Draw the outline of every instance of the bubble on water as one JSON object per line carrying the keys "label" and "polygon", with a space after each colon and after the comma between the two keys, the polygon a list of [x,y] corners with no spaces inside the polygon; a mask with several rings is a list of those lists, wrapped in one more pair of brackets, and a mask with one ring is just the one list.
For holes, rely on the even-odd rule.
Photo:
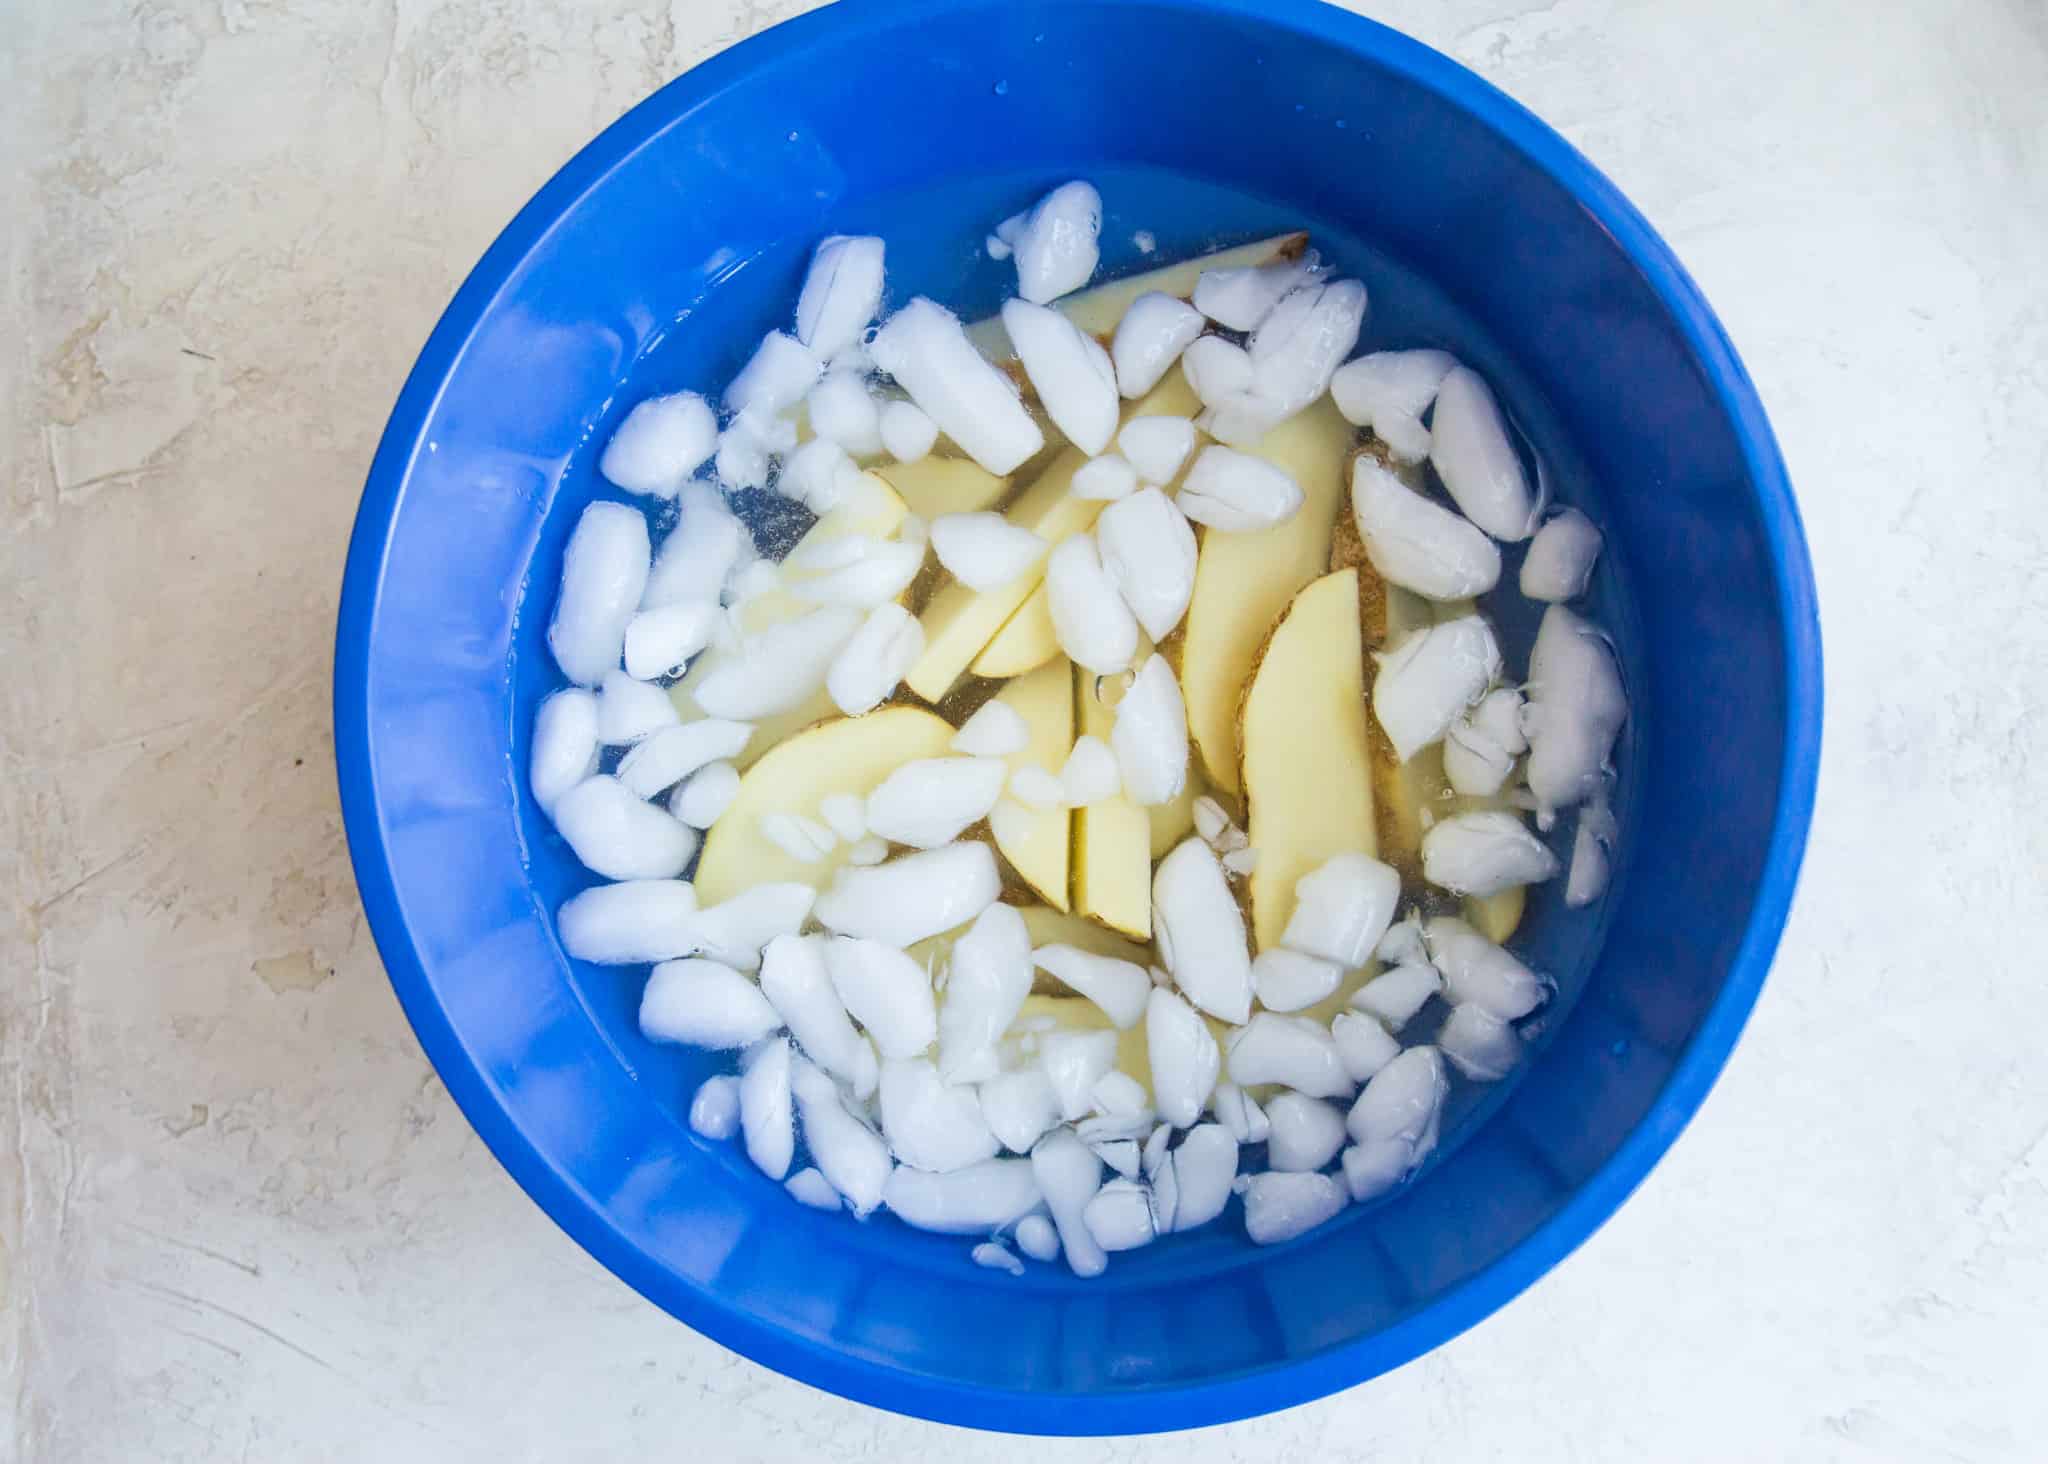
{"label": "bubble on water", "polygon": [[992,91],[997,97],[1007,96],[1009,89],[1009,83],[1005,80],[998,80],[993,86]]}
{"label": "bubble on water", "polygon": [[794,143],[799,140],[799,133],[793,129],[787,135],[787,142]]}
{"label": "bubble on water", "polygon": [[1346,119],[1337,119],[1335,125],[1337,129],[1342,130],[1346,129],[1348,125]]}

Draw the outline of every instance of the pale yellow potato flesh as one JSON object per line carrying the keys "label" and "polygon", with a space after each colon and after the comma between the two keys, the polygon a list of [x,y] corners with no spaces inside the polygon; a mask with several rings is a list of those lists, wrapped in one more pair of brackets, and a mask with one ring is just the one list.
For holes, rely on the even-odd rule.
{"label": "pale yellow potato flesh", "polygon": [[985,511],[1002,501],[1012,486],[1012,478],[992,474],[970,460],[931,455],[912,463],[890,463],[877,465],[872,471],[889,483],[912,511],[929,520],[944,514]]}
{"label": "pale yellow potato flesh", "polygon": [[1463,902],[1465,919],[1481,934],[1496,944],[1505,944],[1519,926],[1526,907],[1526,886],[1510,886],[1488,896],[1465,896]]}
{"label": "pale yellow potato flesh", "polygon": [[1372,757],[1367,731],[1357,571],[1349,569],[1318,578],[1296,595],[1258,656],[1241,708],[1242,767],[1249,841],[1260,853],[1248,881],[1255,951],[1276,946],[1293,908],[1296,881],[1339,852],[1376,853]]}
{"label": "pale yellow potato flesh", "polygon": [[760,822],[766,814],[782,812],[817,818],[823,798],[840,792],[863,798],[897,768],[916,759],[944,756],[955,730],[940,717],[920,708],[894,705],[854,718],[841,718],[809,728],[768,749],[743,776],[735,799],[707,833],[694,883],[701,906],[711,906],[761,883],[796,882],[823,889],[845,861],[850,846],[841,841],[818,862],[807,864],[791,857],[763,835]]}
{"label": "pale yellow potato flesh", "polygon": [[1042,581],[975,660],[970,669],[973,675],[994,679],[1014,677],[1039,667],[1059,653],[1057,634],[1051,618],[1049,592]]}
{"label": "pale yellow potato flesh", "polygon": [[[996,698],[1018,712],[1029,729],[1027,746],[1007,759],[1012,772],[1034,764],[1057,776],[1071,750],[1075,733],[1070,663],[1063,658],[1009,682]],[[996,837],[996,847],[1037,895],[1059,910],[1069,909],[1070,839],[1068,810],[1062,808],[1028,809],[1020,831]]]}
{"label": "pale yellow potato flesh", "polygon": [[[1114,797],[1074,811],[1073,910],[1137,941],[1151,940],[1151,820],[1146,812],[1120,791]],[[1075,666],[1072,692],[1077,710],[1078,735],[1093,735],[1108,743],[1115,715],[1096,695],[1096,674]]]}
{"label": "pale yellow potato flesh", "polygon": [[[1030,1030],[1033,1024],[1050,1019],[1058,1028],[1070,1030],[1105,1030],[1114,1025],[1108,1016],[1091,1001],[1076,995],[1035,994],[1027,998],[1017,1020],[1009,1030],[1013,1035]],[[1151,1075],[1145,1023],[1141,1021],[1119,1033],[1116,1068],[1137,1080],[1149,1096],[1151,1092]]]}
{"label": "pale yellow potato flesh", "polygon": [[[1030,571],[996,590],[978,592],[956,582],[946,584],[932,598],[922,617],[926,638],[925,651],[905,681],[915,694],[934,705],[943,700],[953,685],[1044,580],[1044,559]],[[1105,503],[1075,498],[1068,493],[1074,475],[1089,459],[1077,449],[1067,447],[1058,454],[1045,472],[1016,498],[1004,512],[1010,522],[1039,534],[1051,547],[1092,528]],[[1192,416],[1200,407],[1177,365],[1152,392],[1138,402],[1125,404],[1124,419],[1141,414]]]}
{"label": "pale yellow potato flesh", "polygon": [[1279,524],[1249,534],[1204,530],[1180,656],[1181,680],[1192,738],[1207,777],[1225,793],[1239,792],[1236,724],[1239,699],[1260,646],[1274,622],[1299,590],[1326,571],[1337,514],[1348,509],[1347,474],[1354,432],[1327,396],[1267,434],[1255,454],[1289,471],[1305,495],[1299,512]]}
{"label": "pale yellow potato flesh", "polygon": [[[1069,913],[1042,906],[1021,908],[1022,915],[1034,949],[1053,944],[1071,945],[1090,953],[1149,967],[1156,959],[1149,944],[1130,940],[1076,913]],[[1041,972],[1040,981],[1053,979]]]}
{"label": "pale yellow potato flesh", "polygon": [[1196,760],[1191,753],[1187,779],[1180,794],[1168,803],[1148,806],[1147,810],[1150,832],[1150,857],[1155,862],[1162,858],[1194,830],[1193,804],[1201,791]]}
{"label": "pale yellow potato flesh", "polygon": [[[1279,258],[1298,256],[1309,243],[1306,232],[1292,232],[1200,256],[1178,263],[1096,285],[1055,302],[1055,306],[1086,333],[1100,337],[1112,334],[1131,303],[1141,294],[1156,291],[1184,299],[1191,298],[1200,275],[1210,269],[1261,265]],[[967,327],[970,339],[987,356],[999,363],[1013,358],[1015,353],[999,315],[975,322]]]}
{"label": "pale yellow potato flesh", "polygon": [[[885,539],[895,534],[908,510],[902,498],[881,476],[864,472],[858,488],[843,505],[820,517],[797,543],[791,553],[859,534]],[[802,728],[840,715],[828,693],[822,688],[793,710],[759,720],[743,754],[734,760],[744,770]],[[780,584],[748,598],[741,610],[742,629],[751,635],[795,619],[819,607],[784,588],[807,577],[802,572],[783,569]],[[727,656],[714,647],[698,657],[685,675],[668,690],[682,720],[694,721],[705,716],[694,700],[694,690]]]}

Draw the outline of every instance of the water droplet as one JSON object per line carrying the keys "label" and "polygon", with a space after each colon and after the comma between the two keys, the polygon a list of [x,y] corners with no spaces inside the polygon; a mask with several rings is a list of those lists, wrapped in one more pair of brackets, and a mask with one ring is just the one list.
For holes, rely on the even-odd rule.
{"label": "water droplet", "polygon": [[1348,125],[1347,121],[1343,119],[1337,119],[1335,123],[1336,128],[1340,130],[1346,129]]}
{"label": "water droplet", "polygon": [[787,135],[787,142],[794,143],[799,140],[799,132],[792,130]]}
{"label": "water droplet", "polygon": [[1009,83],[1005,80],[998,80],[993,87],[994,94],[999,97],[1007,96],[1009,89]]}

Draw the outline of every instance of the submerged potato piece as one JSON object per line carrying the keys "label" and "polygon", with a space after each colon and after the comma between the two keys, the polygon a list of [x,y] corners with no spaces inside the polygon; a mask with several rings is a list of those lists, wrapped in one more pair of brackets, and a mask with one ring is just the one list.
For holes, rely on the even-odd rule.
{"label": "submerged potato piece", "polygon": [[791,857],[762,831],[762,817],[778,812],[813,818],[826,796],[848,794],[863,798],[905,762],[945,756],[955,729],[935,714],[913,707],[886,707],[862,717],[828,721],[792,736],[766,753],[741,779],[738,793],[707,835],[695,880],[700,902],[707,907],[759,883],[794,882],[824,889],[853,846],[841,842],[812,864]]}
{"label": "submerged potato piece", "polygon": [[1270,431],[1253,452],[1287,471],[1304,493],[1304,504],[1293,516],[1266,529],[1242,533],[1204,532],[1179,662],[1191,736],[1209,780],[1229,794],[1238,792],[1237,709],[1260,646],[1275,620],[1302,588],[1325,572],[1339,510],[1343,506],[1354,431],[1328,400],[1322,400]]}
{"label": "submerged potato piece", "polygon": [[[1141,942],[1151,938],[1151,820],[1121,789],[1114,797],[1079,809],[1074,814],[1073,906],[1075,910]],[[1073,691],[1079,733],[1109,740],[1116,716],[1098,695],[1098,676],[1082,667],[1074,667]]]}
{"label": "submerged potato piece", "polygon": [[1243,699],[1240,730],[1248,836],[1259,857],[1249,880],[1254,949],[1277,946],[1293,907],[1295,886],[1300,879],[1339,853],[1374,854],[1377,850],[1370,744],[1367,735],[1357,570],[1346,570],[1321,577],[1297,595],[1266,643]]}
{"label": "submerged potato piece", "polygon": [[1022,675],[1043,665],[1060,652],[1056,628],[1051,616],[1049,593],[1042,580],[974,661],[970,669],[974,675],[994,679],[1005,679]]}
{"label": "submerged potato piece", "polygon": [[[1025,747],[1006,758],[1012,772],[1035,764],[1056,775],[1070,753],[1075,737],[1073,690],[1069,665],[1062,659],[1011,681],[995,699],[1020,714],[1029,735]],[[1068,909],[1070,868],[1069,814],[1065,807],[1031,808],[1013,802],[1014,809],[990,820],[997,849],[1036,894],[1059,910]]]}
{"label": "submerged potato piece", "polygon": [[1009,492],[1014,478],[992,474],[969,459],[927,456],[910,463],[900,462],[877,465],[872,471],[888,483],[913,512],[928,520],[950,513],[983,511],[995,507]]}

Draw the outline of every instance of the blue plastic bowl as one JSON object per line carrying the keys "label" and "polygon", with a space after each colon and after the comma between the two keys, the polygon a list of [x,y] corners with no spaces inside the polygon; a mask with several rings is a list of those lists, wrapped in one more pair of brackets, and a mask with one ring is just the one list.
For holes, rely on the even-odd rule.
{"label": "blue plastic bowl", "polygon": [[[1703,1099],[1759,992],[1792,892],[1816,779],[1822,674],[1810,568],[1782,465],[1751,383],[1707,306],[1667,249],[1606,180],[1537,120],[1453,63],[1372,23],[1311,4],[1255,0],[927,0],[838,6],[783,25],[702,65],[630,113],[560,171],[496,242],[452,301],[403,390],[370,473],[347,564],[336,657],[336,740],[343,805],[362,898],[397,993],[448,1089],[512,1175],[579,1243],[645,1296],[710,1336],[786,1374],[880,1406],[962,1424],[1061,1434],[1204,1425],[1308,1400],[1406,1362],[1498,1308],[1583,1240],[1641,1180]],[[555,940],[549,912],[586,879],[529,803],[522,774],[531,710],[557,679],[541,641],[566,531],[599,484],[593,448],[641,394],[724,382],[764,330],[787,320],[808,247],[828,231],[884,233],[895,299],[923,290],[971,311],[994,305],[1005,273],[977,250],[986,227],[1054,182],[1078,174],[1103,188],[1107,271],[1136,267],[1138,228],[1168,257],[1302,223],[1373,292],[1370,344],[1448,343],[1492,377],[1569,500],[1589,505],[1608,534],[1593,610],[1617,635],[1636,713],[1621,755],[1626,858],[1598,916],[1538,905],[1521,940],[1564,990],[1523,1073],[1459,1115],[1442,1159],[1409,1190],[1281,1248],[1256,1250],[1231,1222],[1121,1258],[1093,1284],[1041,1266],[1020,1280],[971,1266],[964,1242],[800,1209],[728,1146],[695,1140],[682,1117],[702,1056],[645,1044],[632,1021],[641,974],[571,964]]]}

